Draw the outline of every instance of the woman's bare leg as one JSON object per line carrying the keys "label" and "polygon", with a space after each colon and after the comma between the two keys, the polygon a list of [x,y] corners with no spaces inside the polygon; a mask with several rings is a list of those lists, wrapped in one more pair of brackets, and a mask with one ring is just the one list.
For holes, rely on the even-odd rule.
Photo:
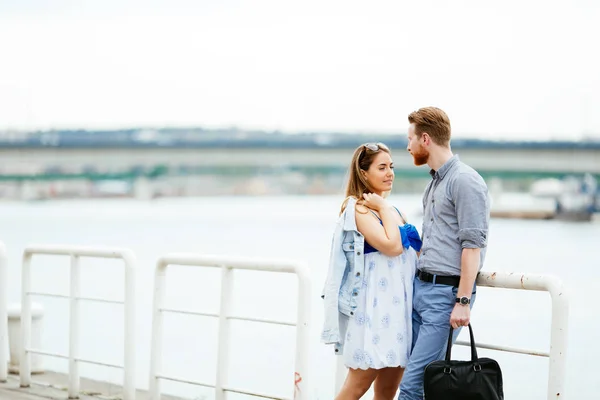
{"label": "woman's bare leg", "polygon": [[394,368],[384,368],[380,370],[375,380],[374,389],[375,394],[373,400],[393,400],[397,392],[405,369],[401,367],[396,367]]}
{"label": "woman's bare leg", "polygon": [[349,368],[347,376],[341,390],[335,398],[335,400],[359,400],[366,393],[377,376],[379,370],[371,369],[364,370],[358,369],[353,369]]}

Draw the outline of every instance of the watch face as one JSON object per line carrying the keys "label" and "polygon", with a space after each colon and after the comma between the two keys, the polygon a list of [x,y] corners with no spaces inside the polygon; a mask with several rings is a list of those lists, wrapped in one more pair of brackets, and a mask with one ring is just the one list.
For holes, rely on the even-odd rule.
{"label": "watch face", "polygon": [[470,304],[468,303],[470,302],[469,299],[467,297],[463,297],[460,299],[460,303],[464,305]]}

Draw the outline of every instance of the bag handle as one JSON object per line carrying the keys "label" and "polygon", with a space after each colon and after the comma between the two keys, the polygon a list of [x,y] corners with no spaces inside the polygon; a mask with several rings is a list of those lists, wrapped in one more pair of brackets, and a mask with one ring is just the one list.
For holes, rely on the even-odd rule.
{"label": "bag handle", "polygon": [[[477,352],[474,339],[473,331],[470,322],[468,325],[470,335],[471,357],[471,361],[476,361],[478,358]],[[451,352],[452,344],[453,330],[454,330],[451,326],[449,335],[445,360],[450,362],[451,358]]]}

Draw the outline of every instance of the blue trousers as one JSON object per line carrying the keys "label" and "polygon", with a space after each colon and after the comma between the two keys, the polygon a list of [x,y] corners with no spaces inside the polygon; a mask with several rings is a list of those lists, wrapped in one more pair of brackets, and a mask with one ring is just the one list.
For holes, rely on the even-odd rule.
{"label": "blue trousers", "polygon": [[[450,328],[450,315],[456,304],[457,288],[447,285],[423,282],[416,277],[414,283],[412,329],[412,351],[401,382],[399,400],[423,400],[424,393],[423,384],[424,369],[430,362],[443,359],[445,356]],[[455,329],[453,336],[453,344],[460,333],[460,329]],[[471,308],[475,300],[475,288],[471,297]]]}

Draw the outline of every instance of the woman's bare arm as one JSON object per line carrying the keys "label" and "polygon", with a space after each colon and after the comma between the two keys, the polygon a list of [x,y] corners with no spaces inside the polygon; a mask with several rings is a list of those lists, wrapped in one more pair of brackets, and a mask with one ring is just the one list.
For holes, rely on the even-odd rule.
{"label": "woman's bare arm", "polygon": [[370,245],[382,253],[388,256],[396,256],[402,254],[403,250],[398,224],[397,211],[380,197],[381,201],[375,205],[382,221],[382,225],[371,212],[369,212],[366,206],[357,205],[356,210],[356,217],[357,227]]}

